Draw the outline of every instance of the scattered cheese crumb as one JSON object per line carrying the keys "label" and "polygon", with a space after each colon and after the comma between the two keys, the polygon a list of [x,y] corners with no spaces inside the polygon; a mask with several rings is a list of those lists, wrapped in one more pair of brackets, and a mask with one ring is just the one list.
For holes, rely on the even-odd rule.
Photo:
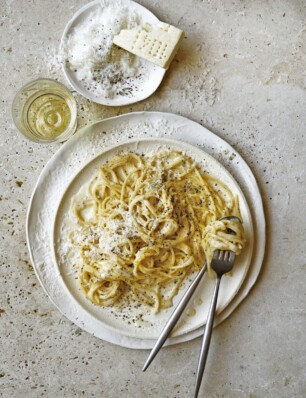
{"label": "scattered cheese crumb", "polygon": [[195,309],[191,307],[191,309],[190,307],[187,311],[187,316],[194,316],[196,314],[196,310]]}

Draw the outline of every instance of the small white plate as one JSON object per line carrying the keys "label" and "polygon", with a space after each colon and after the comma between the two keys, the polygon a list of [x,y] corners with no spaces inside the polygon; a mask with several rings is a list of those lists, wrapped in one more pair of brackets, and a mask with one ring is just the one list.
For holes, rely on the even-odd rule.
{"label": "small white plate", "polygon": [[[138,90],[134,90],[132,96],[123,96],[119,94],[112,98],[97,96],[93,93],[87,90],[82,83],[77,77],[76,73],[72,70],[64,63],[63,68],[64,75],[73,88],[84,97],[97,103],[109,106],[122,106],[135,103],[144,100],[155,92],[162,81],[165,74],[166,70],[147,61],[146,76],[143,76],[143,80],[138,84]],[[97,11],[101,6],[101,0],[95,0],[82,7],[71,19],[66,26],[62,36],[60,47],[62,52],[65,41],[75,28]],[[126,5],[133,11],[138,13],[141,17],[144,23],[156,24],[159,20],[154,14],[144,7],[134,1],[126,0]],[[131,85],[136,84],[133,78],[131,78]]]}

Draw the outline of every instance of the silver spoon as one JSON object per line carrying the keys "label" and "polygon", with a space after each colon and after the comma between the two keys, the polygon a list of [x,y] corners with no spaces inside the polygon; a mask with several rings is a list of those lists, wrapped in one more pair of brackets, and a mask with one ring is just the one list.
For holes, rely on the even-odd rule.
{"label": "silver spoon", "polygon": [[142,371],[145,371],[149,366],[161,348],[171,332],[178,321],[196,289],[205,272],[207,268],[205,264],[201,269],[196,277],[191,284],[174,311],[165,326],[149,355],[149,356],[143,367]]}

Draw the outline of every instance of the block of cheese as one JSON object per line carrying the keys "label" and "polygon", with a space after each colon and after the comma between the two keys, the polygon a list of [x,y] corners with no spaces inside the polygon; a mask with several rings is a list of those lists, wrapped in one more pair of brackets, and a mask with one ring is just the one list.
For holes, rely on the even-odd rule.
{"label": "block of cheese", "polygon": [[114,36],[113,43],[122,48],[136,55],[146,59],[166,69],[168,68],[176,53],[181,42],[184,37],[184,32],[178,28],[162,22],[159,22],[155,25],[146,24],[140,28],[131,30],[125,29],[120,31],[119,35]]}

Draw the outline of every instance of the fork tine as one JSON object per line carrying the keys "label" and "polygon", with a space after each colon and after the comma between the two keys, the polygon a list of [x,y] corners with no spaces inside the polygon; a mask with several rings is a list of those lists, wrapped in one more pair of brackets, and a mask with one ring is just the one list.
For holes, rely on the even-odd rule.
{"label": "fork tine", "polygon": [[231,251],[229,251],[229,261],[233,262],[235,259],[235,252]]}
{"label": "fork tine", "polygon": [[215,250],[213,253],[213,257],[214,259],[218,259],[219,257],[220,250]]}
{"label": "fork tine", "polygon": [[215,250],[213,254],[213,259],[223,261],[230,262],[234,261],[235,257],[235,252],[228,250]]}

